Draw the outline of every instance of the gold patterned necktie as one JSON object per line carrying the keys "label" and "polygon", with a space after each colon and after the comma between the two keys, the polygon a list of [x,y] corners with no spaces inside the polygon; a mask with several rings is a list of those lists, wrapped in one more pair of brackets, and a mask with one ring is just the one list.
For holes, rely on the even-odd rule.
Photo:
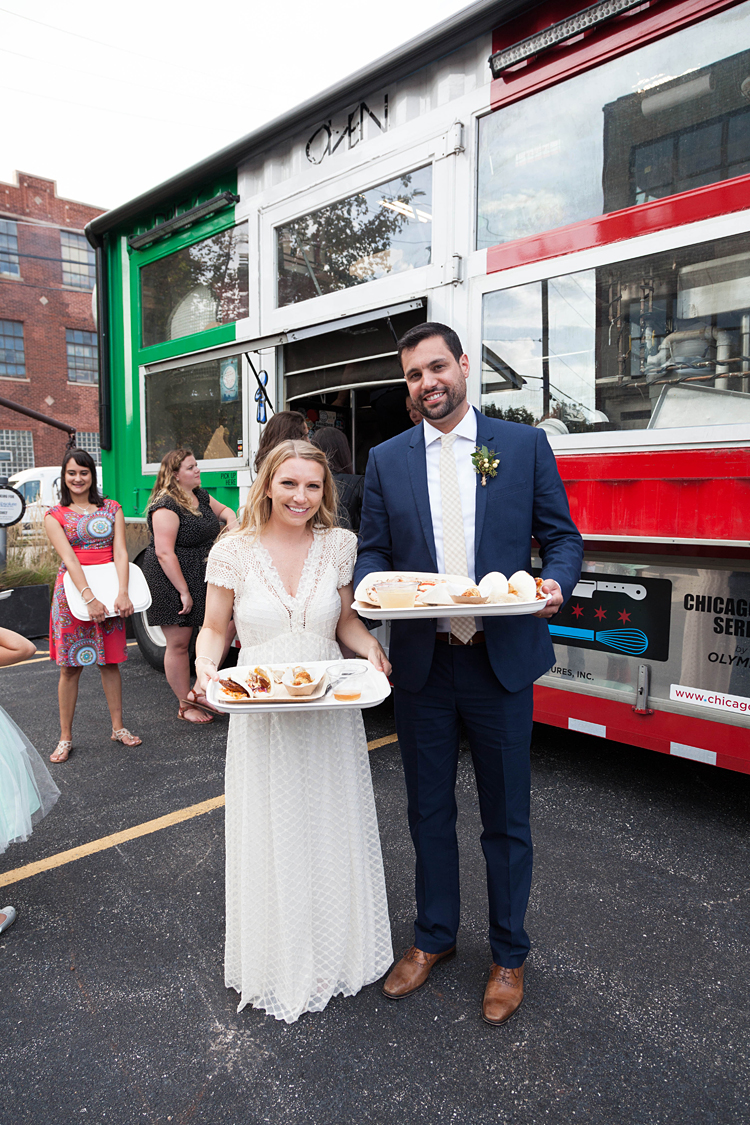
{"label": "gold patterned necktie", "polygon": [[[457,435],[452,433],[443,436],[441,440],[440,461],[440,477],[443,531],[444,564],[446,573],[457,575],[468,575],[468,567],[458,478],[453,447]],[[464,644],[473,636],[476,630],[475,617],[451,617],[451,633]]]}

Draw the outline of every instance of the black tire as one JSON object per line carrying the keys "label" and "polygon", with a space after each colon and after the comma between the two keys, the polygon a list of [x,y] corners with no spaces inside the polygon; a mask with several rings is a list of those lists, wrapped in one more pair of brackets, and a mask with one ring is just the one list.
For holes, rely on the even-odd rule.
{"label": "black tire", "polygon": [[165,644],[160,627],[149,626],[147,618],[147,611],[132,615],[133,630],[140,652],[148,663],[157,671],[164,672],[164,664]]}

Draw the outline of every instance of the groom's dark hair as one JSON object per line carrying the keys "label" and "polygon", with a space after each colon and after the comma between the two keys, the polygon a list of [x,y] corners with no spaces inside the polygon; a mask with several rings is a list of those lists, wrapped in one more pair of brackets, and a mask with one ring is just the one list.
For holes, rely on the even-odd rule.
{"label": "groom's dark hair", "polygon": [[425,340],[434,337],[441,337],[458,363],[464,351],[457,333],[449,327],[439,322],[427,322],[415,326],[408,330],[400,339],[397,344],[397,353],[400,364],[403,351],[412,349]]}

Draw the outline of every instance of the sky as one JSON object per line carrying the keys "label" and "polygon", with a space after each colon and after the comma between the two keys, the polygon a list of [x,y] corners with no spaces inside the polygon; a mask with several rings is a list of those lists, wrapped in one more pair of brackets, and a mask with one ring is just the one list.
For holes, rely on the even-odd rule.
{"label": "sky", "polygon": [[58,195],[108,209],[133,198],[309,98],[467,6],[467,0],[431,0],[430,6],[407,5],[396,10],[328,0],[314,4],[293,0],[272,4],[234,0],[211,4],[187,0],[131,0],[125,5],[103,3],[99,0],[0,0],[0,96],[5,107],[0,120],[0,181],[13,182],[15,170],[57,181]]}

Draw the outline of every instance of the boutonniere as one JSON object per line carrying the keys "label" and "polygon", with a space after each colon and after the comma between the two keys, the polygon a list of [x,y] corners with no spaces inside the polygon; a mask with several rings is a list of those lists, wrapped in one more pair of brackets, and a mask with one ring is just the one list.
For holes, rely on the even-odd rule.
{"label": "boutonniere", "polygon": [[487,477],[495,477],[497,473],[497,468],[499,464],[499,460],[496,456],[495,451],[483,446],[477,446],[471,456],[471,459],[477,474],[481,476],[482,487],[486,486]]}

